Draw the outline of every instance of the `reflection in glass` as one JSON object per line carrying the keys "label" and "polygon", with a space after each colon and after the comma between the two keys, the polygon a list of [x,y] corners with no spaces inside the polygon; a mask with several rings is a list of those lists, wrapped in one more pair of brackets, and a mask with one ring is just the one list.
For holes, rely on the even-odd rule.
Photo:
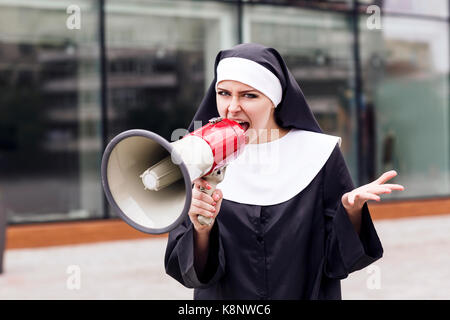
{"label": "reflection in glass", "polygon": [[98,217],[102,215],[102,198],[99,175],[99,164],[101,143],[99,126],[100,122],[98,59],[97,19],[98,9],[92,1],[76,1],[83,13],[81,30],[69,30],[66,26],[66,9],[72,2],[41,0],[27,3],[1,2],[0,7],[0,190],[3,205],[11,223],[22,222],[79,219]]}
{"label": "reflection in glass", "polygon": [[361,48],[364,88],[367,104],[374,112],[373,124],[376,131],[376,137],[374,154],[376,175],[378,175],[387,170],[396,169],[406,190],[401,193],[394,193],[385,197],[416,197],[448,195],[450,191],[450,180],[449,169],[450,165],[449,80],[449,44],[448,23],[386,16],[383,20],[383,28],[379,30],[366,30],[364,15],[360,19],[361,37]]}

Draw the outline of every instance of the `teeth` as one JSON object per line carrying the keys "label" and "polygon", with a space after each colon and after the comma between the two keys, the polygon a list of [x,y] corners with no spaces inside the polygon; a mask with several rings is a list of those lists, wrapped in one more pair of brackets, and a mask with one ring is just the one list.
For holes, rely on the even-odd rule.
{"label": "teeth", "polygon": [[246,123],[246,121],[238,120],[230,119],[240,124],[242,124]]}

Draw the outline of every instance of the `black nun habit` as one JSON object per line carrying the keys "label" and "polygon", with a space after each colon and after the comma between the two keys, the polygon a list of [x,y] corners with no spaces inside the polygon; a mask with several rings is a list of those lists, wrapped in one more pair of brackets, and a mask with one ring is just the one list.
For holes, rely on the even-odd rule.
{"label": "black nun habit", "polygon": [[280,162],[273,169],[264,171],[264,164],[239,163],[240,158],[230,163],[223,182],[217,186],[223,193],[222,205],[210,234],[209,254],[204,274],[198,274],[194,268],[194,228],[188,217],[179,227],[170,232],[165,257],[166,272],[186,287],[194,288],[194,299],[341,299],[340,280],[346,278],[351,272],[362,269],[382,257],[383,249],[373,224],[367,204],[363,205],[360,234],[357,233],[341,201],[342,195],[355,188],[340,149],[340,138],[324,134],[313,115],[300,88],[280,55],[275,49],[256,44],[241,44],[227,50],[219,51],[215,61],[215,76],[188,130],[193,131],[195,121],[202,121],[202,126],[211,118],[219,116],[217,109],[215,88],[218,64],[222,59],[236,57],[251,60],[271,71],[280,81],[282,89],[281,102],[276,106],[275,115],[278,126],[291,129],[287,135],[263,145],[274,147],[262,149],[260,145],[247,145],[243,154],[258,152],[266,159],[276,152]]}

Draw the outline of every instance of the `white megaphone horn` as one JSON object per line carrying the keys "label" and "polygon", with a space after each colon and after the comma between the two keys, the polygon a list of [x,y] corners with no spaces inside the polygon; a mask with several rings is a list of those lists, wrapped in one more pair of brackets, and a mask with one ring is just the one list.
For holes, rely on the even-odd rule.
{"label": "white megaphone horn", "polygon": [[[241,154],[245,146],[245,131],[237,122],[219,117],[211,119],[208,124],[196,130],[177,141],[170,143],[159,135],[150,131],[134,129],[123,132],[112,139],[107,146],[103,155],[101,170],[103,188],[107,199],[110,204],[123,220],[136,229],[149,234],[159,234],[168,232],[177,227],[186,217],[191,206],[192,192],[192,182],[196,179],[202,177],[213,187],[209,190],[201,188],[202,191],[210,195],[214,192],[216,186],[224,177],[226,165]],[[203,224],[210,224],[212,220],[198,215],[199,221]]]}

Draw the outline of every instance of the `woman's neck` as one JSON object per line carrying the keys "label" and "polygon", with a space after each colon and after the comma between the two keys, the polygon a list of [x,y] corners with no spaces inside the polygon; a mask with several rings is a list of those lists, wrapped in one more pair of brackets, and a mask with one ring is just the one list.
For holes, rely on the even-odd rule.
{"label": "woman's neck", "polygon": [[275,141],[285,136],[290,130],[291,129],[286,128],[276,127],[275,128],[267,129],[262,129],[256,130],[257,134],[250,134],[246,136],[249,136],[249,144],[260,144]]}

